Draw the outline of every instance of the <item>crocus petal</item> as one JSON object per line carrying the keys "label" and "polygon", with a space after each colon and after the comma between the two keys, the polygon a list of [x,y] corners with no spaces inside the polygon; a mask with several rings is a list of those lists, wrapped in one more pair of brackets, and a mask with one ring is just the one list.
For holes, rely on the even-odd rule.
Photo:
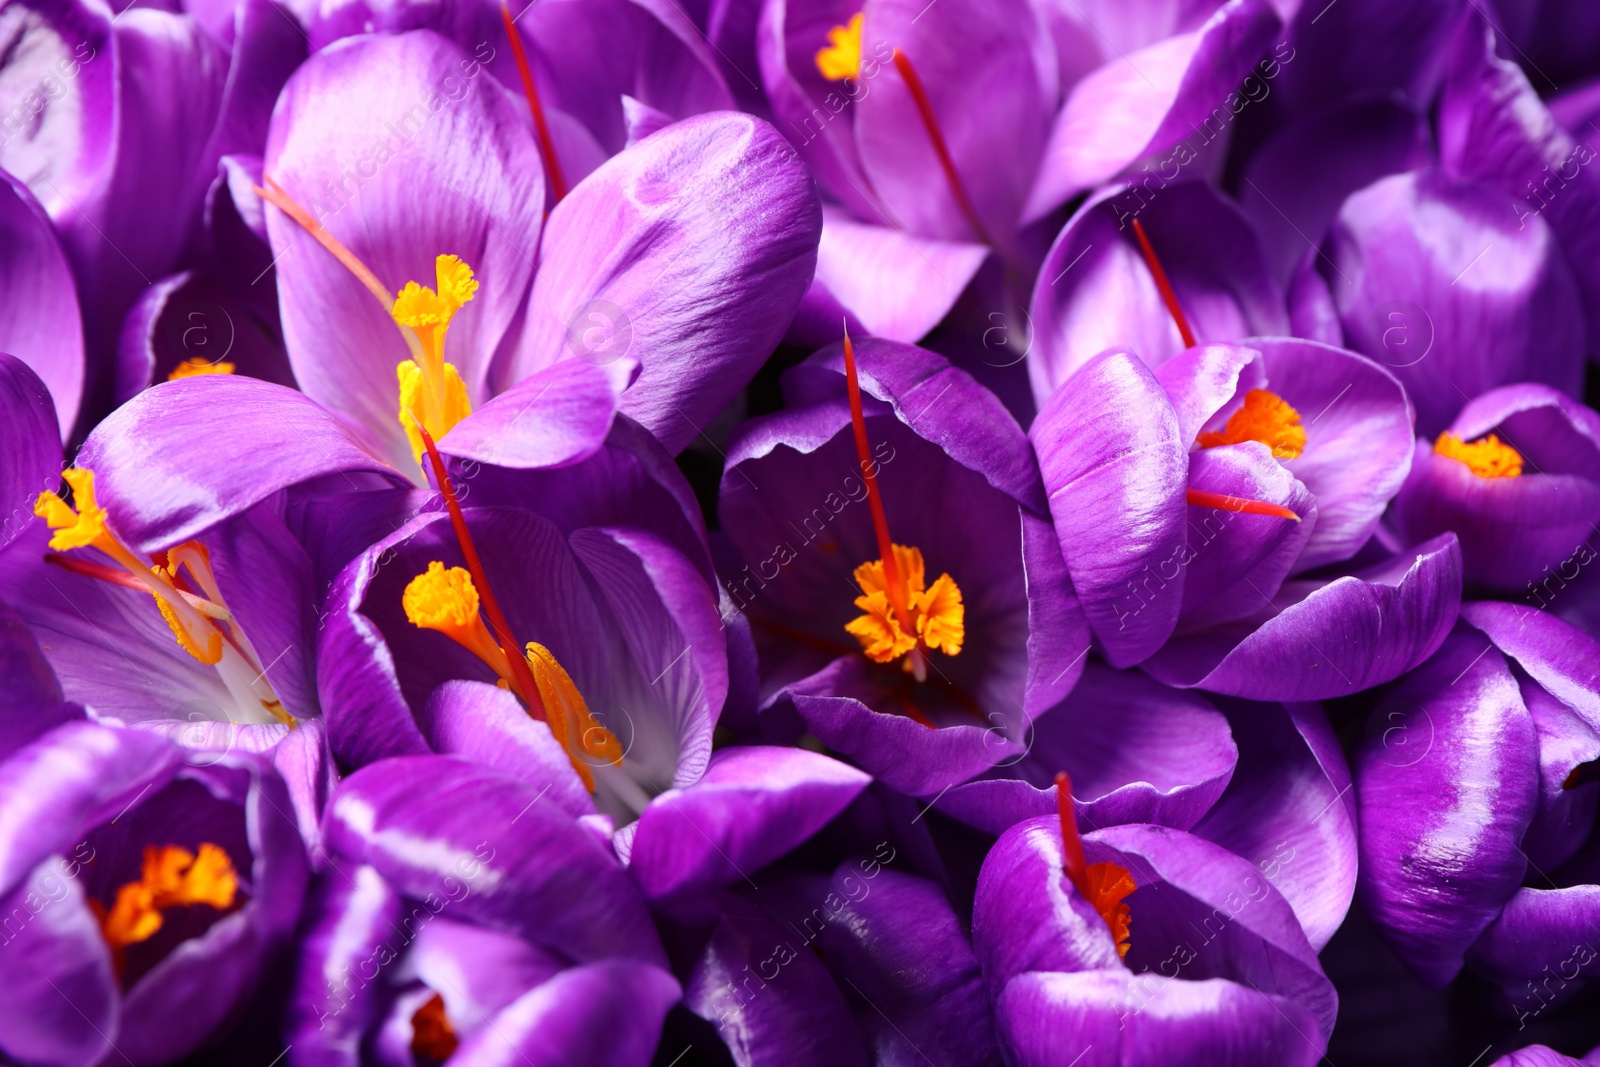
{"label": "crocus petal", "polygon": [[0,766],[0,892],[8,893],[51,854],[69,854],[86,829],[109,819],[170,777],[182,753],[165,740],[141,731],[121,730],[86,722],[64,724],[25,747]]}
{"label": "crocus petal", "polygon": [[1240,748],[1239,765],[1225,794],[1193,831],[1254,863],[1294,909],[1312,947],[1320,952],[1344,920],[1354,892],[1357,872],[1356,800],[1351,791],[1350,773],[1326,715],[1317,704],[1292,704],[1282,707],[1228,701],[1224,705]]}
{"label": "crocus petal", "polygon": [[[612,614],[611,626],[642,679],[648,679],[651,691],[647,706],[639,709],[628,749],[640,760],[650,761],[651,735],[664,730],[670,738],[677,766],[669,773],[672,785],[683,786],[699,778],[710,759],[713,729],[728,692],[727,659],[717,598],[689,559],[649,532],[625,527],[602,527],[578,531],[571,536],[572,551],[591,577]],[[645,722],[644,714],[650,713],[657,723]],[[668,779],[664,767],[655,777]]]}
{"label": "crocus petal", "polygon": [[931,729],[905,715],[893,713],[893,701],[886,702],[884,711],[875,710],[873,705],[882,702],[882,682],[862,655],[841,658],[785,691],[811,733],[835,751],[861,764],[893,789],[914,796],[928,796],[976,774],[1021,749],[999,727],[954,723]]}
{"label": "crocus petal", "polygon": [[664,969],[636,962],[603,961],[570,968],[522,995],[497,1013],[451,1054],[451,1061],[465,1067],[508,1067],[586,1063],[614,1064],[618,1067],[644,1067],[651,1062],[667,1011],[680,998],[680,985]]}
{"label": "crocus petal", "polygon": [[508,384],[562,359],[577,358],[600,364],[626,355],[639,359],[644,369],[623,399],[623,410],[652,430],[673,453],[679,452],[745,383],[780,340],[812,278],[821,219],[811,184],[794,152],[772,127],[750,116],[720,112],[683,121],[617,155],[579,184],[550,214],[524,330],[501,376]]}
{"label": "crocus petal", "polygon": [[1538,740],[1507,664],[1484,640],[1469,632],[1452,636],[1430,662],[1387,692],[1369,720],[1368,736],[1356,753],[1353,770],[1361,816],[1359,898],[1398,955],[1426,982],[1441,987],[1461,969],[1464,952],[1514,895],[1527,866],[1518,844],[1537,806]]}
{"label": "crocus petal", "polygon": [[[494,78],[461,76],[471,62],[463,50],[430,32],[356,37],[304,64],[287,85],[276,109],[265,156],[265,172],[306,208],[394,293],[412,279],[431,287],[437,255],[459,255],[481,282],[476,298],[457,314],[450,327],[444,356],[458,369],[474,402],[484,398],[491,358],[521,304],[534,269],[544,192],[543,171],[525,116]],[[411,452],[397,417],[396,365],[409,357],[399,326],[352,274],[286,216],[274,209],[267,218],[277,270],[285,339],[296,379],[308,395],[354,422],[381,453],[409,470]]]}
{"label": "crocus petal", "polygon": [[381,1010],[382,985],[360,979],[359,966],[377,959],[381,951],[395,952],[390,942],[405,911],[400,894],[370,865],[344,865],[321,879],[308,903],[308,922],[302,940],[294,993],[284,1025],[287,1038],[300,1047],[307,1062],[318,1067],[356,1067],[361,1063],[360,1048],[366,1031]]}
{"label": "crocus petal", "polygon": [[1511,658],[1542,687],[1582,719],[1591,729],[1600,732],[1600,641],[1572,625],[1546,613],[1503,602],[1485,601],[1463,605],[1462,619],[1486,634],[1502,652]]}
{"label": "crocus petal", "polygon": [[1537,731],[1539,746],[1539,796],[1537,812],[1519,844],[1533,870],[1552,872],[1574,856],[1591,834],[1600,800],[1600,790],[1565,787],[1573,768],[1600,758],[1600,736],[1575,714],[1535,683],[1525,682],[1521,686],[1522,698]]}
{"label": "crocus petal", "polygon": [[876,224],[891,225],[891,221],[879,206],[863,170],[850,118],[837,122],[852,98],[871,91],[872,83],[888,70],[892,47],[887,40],[875,40],[863,51],[862,77],[838,89],[820,73],[815,61],[817,49],[827,43],[829,29],[846,23],[863,8],[857,0],[825,0],[792,4],[785,0],[762,2],[756,44],[762,83],[778,129],[790,140],[824,189],[857,217]]}
{"label": "crocus petal", "polygon": [[571,767],[569,755],[553,736],[547,723],[533,719],[515,696],[507,690],[478,681],[460,680],[445,682],[432,692],[422,712],[422,728],[434,752],[461,756],[527,782],[574,818],[595,812],[594,802]]}
{"label": "crocus petal", "polygon": [[570,465],[593,454],[603,444],[613,422],[620,397],[632,377],[636,365],[621,360],[598,367],[581,360],[564,361],[532,373],[461,421],[438,443],[441,453],[510,468],[552,468]]}
{"label": "crocus petal", "polygon": [[1346,196],[1387,175],[1408,171],[1427,162],[1427,130],[1416,111],[1389,100],[1364,100],[1317,111],[1289,123],[1251,157],[1240,190],[1240,204],[1256,226],[1275,279],[1286,284],[1298,263],[1317,246]]}
{"label": "crocus petal", "polygon": [[[583,962],[619,956],[658,964],[664,960],[641,895],[620,867],[583,828],[527,784],[452,756],[399,757],[374,764],[346,778],[330,799],[324,832],[330,851],[348,862],[371,864],[405,895],[420,899],[440,892],[450,897],[464,920],[492,926]],[[414,785],[421,779],[432,783],[427,794],[419,794]]]}
{"label": "crocus petal", "polygon": [[315,587],[310,558],[283,522],[266,507],[257,507],[224,523],[206,535],[206,543],[216,580],[238,625],[247,634],[262,667],[262,674],[278,695],[288,713],[296,719],[309,719],[319,715],[313,655],[317,623],[315,612],[319,590]]}
{"label": "crocus petal", "polygon": [[1446,534],[1366,570],[1325,582],[1287,582],[1258,624],[1254,619],[1224,630],[1174,639],[1142,668],[1169,685],[1192,686],[1249,699],[1286,701],[1320,699],[1353,693],[1396,677],[1422,662],[1440,646],[1455,619],[1460,601],[1460,552],[1453,535]]}
{"label": "crocus petal", "polygon": [[1010,242],[1037,170],[1057,93],[1057,70],[1033,5],[1023,0],[958,0],[929,7],[917,0],[874,0],[864,6],[863,47],[881,53],[884,41],[913,64],[967,199],[984,230],[975,233],[954,193],[908,85],[898,72],[887,71],[856,97],[855,137],[865,176],[888,214],[914,233],[949,240]]}
{"label": "crocus petal", "polygon": [[[1164,827],[1133,825],[1109,828],[1084,837],[1085,853],[1089,863],[1111,860],[1125,867],[1147,894],[1130,896],[1134,927],[1127,963],[1130,970],[1171,974],[1171,957],[1194,957],[1180,966],[1188,980],[1218,977],[1244,981],[1262,993],[1285,996],[1311,1011],[1324,1042],[1333,1027],[1338,999],[1291,907],[1254,863],[1200,837]],[[1316,1031],[1307,1031],[1306,1040],[1316,1040]],[[1198,933],[1199,946],[1190,939]]]}
{"label": "crocus petal", "polygon": [[1199,340],[1231,342],[1247,336],[1288,333],[1281,283],[1271,276],[1259,238],[1240,208],[1205,181],[1187,180],[1167,186],[1151,198],[1137,185],[1112,185],[1089,198],[1057,237],[1046,260],[1030,306],[1035,338],[1028,369],[1036,398],[1041,405],[1083,365],[1109,348],[1127,346],[1152,366],[1161,366],[1185,348],[1137,243],[1130,222],[1137,217],[1148,234],[1189,323]]}
{"label": "crocus petal", "polygon": [[650,898],[699,887],[735,881],[775,860],[808,838],[847,806],[870,783],[870,776],[823,755],[803,750],[762,746],[725,749],[715,755],[701,780],[690,786],[661,793],[642,813],[632,843],[629,869]]}
{"label": "crocus petal", "polygon": [[1169,148],[1201,127],[1201,123],[1238,84],[1281,28],[1282,24],[1266,0],[1228,0],[1201,27],[1109,61],[1078,83],[1055,119],[1041,168],[1024,212],[1024,221],[1037,220],[1082,189],[1104,182],[1143,156]]}
{"label": "crocus petal", "polygon": [[0,309],[0,353],[8,353],[29,366],[49,390],[59,422],[59,436],[66,437],[77,414],[84,381],[84,347],[75,283],[48,216],[25,185],[8,174],[0,174],[0,287],[8,294]]}
{"label": "crocus petal", "polygon": [[1378,364],[1349,351],[1312,341],[1283,338],[1254,338],[1246,342],[1261,353],[1268,388],[1301,412],[1306,428],[1306,445],[1301,455],[1282,464],[1316,497],[1317,523],[1294,568],[1297,574],[1353,556],[1372,535],[1386,506],[1405,481],[1412,459],[1412,411],[1404,389],[1391,373]]}
{"label": "crocus petal", "polygon": [[837,920],[821,930],[821,953],[842,989],[853,991],[864,1004],[857,1013],[881,1064],[907,1064],[924,1060],[938,1067],[992,1067],[999,1062],[994,1042],[992,1012],[978,963],[961,922],[943,891],[927,879],[880,868],[873,860],[842,863],[829,881],[833,896],[846,902]]}
{"label": "crocus petal", "polygon": [[1576,286],[1547,224],[1538,217],[1519,220],[1506,197],[1483,186],[1460,182],[1434,170],[1383,178],[1347,199],[1334,224],[1328,246],[1330,287],[1350,346],[1394,371],[1417,408],[1417,430],[1430,438],[1447,426],[1465,398],[1514,381],[1543,382],[1573,396],[1580,392],[1586,332]]}
{"label": "crocus petal", "polygon": [[[847,1005],[825,968],[811,952],[791,946],[788,932],[741,899],[723,898],[722,911],[684,986],[684,1003],[692,1012],[714,1024],[738,1067],[753,1067],[773,1061],[801,1067],[862,1067],[867,1061]],[[773,968],[773,979],[751,977]]]}
{"label": "crocus petal", "polygon": [[1446,55],[1446,74],[1439,104],[1439,152],[1441,165],[1454,175],[1485,183],[1513,199],[1511,208],[1519,223],[1536,215],[1544,219],[1562,246],[1582,294],[1591,337],[1600,332],[1600,243],[1594,232],[1600,221],[1600,179],[1585,165],[1594,159],[1594,148],[1563,130],[1517,64],[1497,56],[1498,35],[1479,18],[1464,18]]}
{"label": "crocus petal", "polygon": [[1283,62],[1282,90],[1287,104],[1302,115],[1330,102],[1359,95],[1391,96],[1424,111],[1437,85],[1442,49],[1458,22],[1463,8],[1453,0],[1423,0],[1398,6],[1381,0],[1360,0],[1350,5],[1342,1],[1331,8],[1312,2],[1299,4],[1288,26],[1288,40],[1275,52]]}
{"label": "crocus petal", "polygon": [[[1115,350],[1091,361],[1041,409],[1031,432],[1063,556],[1092,631],[1113,666],[1137,663],[1161,646],[1173,630],[1181,604],[1182,573],[1149,603],[1129,593],[1152,563],[1170,559],[1183,548],[1188,457],[1175,412],[1149,369],[1133,354]],[[1102,536],[1108,528],[1119,532],[1113,539]]]}
{"label": "crocus petal", "polygon": [[46,384],[20,359],[0,352],[0,504],[5,516],[0,521],[0,550],[13,541],[33,520],[32,506],[39,493],[58,487],[62,455],[54,408]]}
{"label": "crocus petal", "polygon": [[[965,242],[926,239],[891,227],[855,221],[838,208],[825,207],[817,262],[816,281],[871,334],[896,341],[917,342],[945,317],[989,254],[987,247]],[[827,344],[837,335],[838,320],[818,324],[819,333],[825,324]]]}
{"label": "crocus petal", "polygon": [[56,677],[40,650],[37,640],[20,617],[0,603],[0,761],[61,723],[84,717],[82,707],[66,701]]}
{"label": "crocus petal", "polygon": [[[189,539],[223,520],[246,511],[279,490],[311,478],[347,471],[378,471],[399,477],[383,462],[367,452],[338,420],[304,395],[281,386],[234,375],[205,375],[165,383],[144,392],[99,424],[78,453],[77,464],[95,471],[97,501],[108,511],[118,533],[136,549],[155,550]],[[211,442],[240,441],[241,448],[224,448]]]}
{"label": "crocus petal", "polygon": [[1600,885],[1586,884],[1560,888],[1520,887],[1466,954],[1471,968],[1503,986],[1519,1019],[1542,1012],[1551,999],[1566,991],[1578,976],[1591,977],[1596,973],[1596,953],[1591,941],[1594,925],[1600,918]]}
{"label": "crocus petal", "polygon": [[1041,816],[1016,824],[1003,833],[983,861],[976,888],[972,921],[973,946],[991,996],[997,997],[1014,976],[1032,970],[1093,971],[1119,968],[1122,962],[1105,923],[1090,903],[1080,896],[1064,873],[1061,832],[1057,817]]}
{"label": "crocus petal", "polygon": [[1323,1046],[1307,1038],[1317,1027],[1311,1012],[1288,998],[1269,995],[1220,979],[1194,981],[1108,970],[1079,973],[1031,972],[1020,975],[1007,984],[996,1006],[997,1022],[1003,1040],[1018,1067],[1042,1067],[1063,1062],[1063,1055],[1076,1055],[1079,1067],[1121,1067],[1125,1064],[1194,1064],[1225,1063],[1242,1067],[1308,1067],[1320,1061]]}
{"label": "crocus petal", "polygon": [[1204,696],[1167,688],[1136,672],[1118,672],[1092,662],[1064,703],[1034,721],[1025,756],[1006,761],[981,779],[952,788],[940,797],[935,806],[989,833],[1000,834],[1016,822],[1056,812],[1055,772],[1070,772],[1075,802],[1083,823],[1094,828],[1130,822],[1154,823],[1188,830],[1198,822],[1228,786],[1238,754],[1226,720]]}
{"label": "crocus petal", "polygon": [[0,902],[8,919],[4,948],[12,981],[5,997],[0,1000],[0,1049],[19,1061],[61,1067],[89,1067],[111,1048],[108,1035],[116,1035],[120,1005],[110,957],[97,922],[87,904],[82,883],[70,873],[67,862],[57,857],[46,860]]}

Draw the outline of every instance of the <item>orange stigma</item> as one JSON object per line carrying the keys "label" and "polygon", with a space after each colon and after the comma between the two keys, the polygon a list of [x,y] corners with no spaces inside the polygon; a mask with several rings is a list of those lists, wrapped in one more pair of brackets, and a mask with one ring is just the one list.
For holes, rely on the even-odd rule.
{"label": "orange stigma", "polygon": [[459,1040],[455,1030],[448,1018],[442,997],[436,993],[411,1016],[412,1033],[411,1050],[414,1056],[423,1062],[444,1063],[457,1049]]}
{"label": "orange stigma", "polygon": [[1130,947],[1131,910],[1123,900],[1137,889],[1129,870],[1109,861],[1091,865],[1087,864],[1072,805],[1070,779],[1066,771],[1059,771],[1055,777],[1063,850],[1063,872],[1078,891],[1096,910],[1106,924],[1121,957],[1125,957]]}
{"label": "orange stigma", "polygon": [[501,9],[502,19],[533,119],[540,152],[551,187],[554,202],[558,203],[567,195],[568,188],[557,155],[540,97],[533,78],[530,65],[521,38],[507,4],[502,0]]}
{"label": "orange stigma", "polygon": [[1132,225],[1143,255],[1161,296],[1180,334],[1185,348],[1193,347],[1197,343],[1168,278],[1142,225],[1137,219],[1132,219]]}
{"label": "orange stigma", "polygon": [[1190,505],[1240,513],[1268,516],[1296,522],[1301,522],[1301,517],[1288,508],[1268,502],[1188,488],[1186,492],[1186,502]]}
{"label": "orange stigma", "polygon": [[1243,406],[1231,415],[1221,432],[1202,432],[1196,441],[1203,449],[1252,441],[1267,445],[1276,459],[1297,459],[1305,449],[1306,433],[1298,411],[1274,393],[1259,388],[1247,391]]}
{"label": "orange stigma", "polygon": [[204,904],[222,912],[232,907],[238,890],[237,874],[227,853],[216,844],[202,843],[197,854],[175,845],[144,848],[141,877],[118,888],[110,910],[95,899],[88,902],[98,918],[103,938],[111,950],[119,976],[123,969],[126,947],[151,939],[164,926],[164,909]]}
{"label": "orange stigma", "polygon": [[928,135],[929,140],[959,209],[979,241],[992,247],[996,244],[986,230],[965,188],[938,123],[929,96],[909,58],[897,47],[892,54],[892,61],[908,89]]}
{"label": "orange stigma", "polygon": [[1523,458],[1517,450],[1492,433],[1479,440],[1468,443],[1452,433],[1446,431],[1441,433],[1434,443],[1434,451],[1438,454],[1462,463],[1477,477],[1488,479],[1519,477],[1523,471]]}
{"label": "orange stigma", "polygon": [[847,389],[854,438],[880,557],[857,566],[853,576],[862,593],[854,602],[864,613],[844,628],[859,640],[864,653],[876,663],[889,663],[906,656],[905,668],[920,682],[926,680],[929,651],[935,648],[947,655],[958,655],[965,639],[964,604],[959,587],[947,572],[927,586],[923,555],[917,548],[893,544],[876,476],[876,464],[871,460],[855,353],[846,326],[843,344]]}

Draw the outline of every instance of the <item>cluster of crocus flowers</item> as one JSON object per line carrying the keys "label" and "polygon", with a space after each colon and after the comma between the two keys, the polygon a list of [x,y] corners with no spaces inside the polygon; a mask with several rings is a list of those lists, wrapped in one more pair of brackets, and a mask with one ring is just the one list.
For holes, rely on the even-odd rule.
{"label": "cluster of crocus flowers", "polygon": [[[1600,187],[1586,140],[1600,122],[1600,29],[1568,0],[1544,0],[1498,28],[1454,4],[1224,0],[1130,6],[1029,0],[471,3],[190,6],[121,14],[76,1],[8,8],[0,85],[24,90],[0,126],[0,727],[0,1061],[66,1067],[282,1058],[283,1067],[735,1062],[744,1067],[872,1067],[879,1064],[1299,1067],[1380,1059],[1361,1045],[1375,1015],[1450,1018],[1452,1051],[1503,1048],[1500,1066],[1573,1064],[1600,1036],[1586,1012],[1600,968],[1600,419],[1583,389],[1600,343]],[[1440,1059],[1425,1024],[1388,1058]]]}

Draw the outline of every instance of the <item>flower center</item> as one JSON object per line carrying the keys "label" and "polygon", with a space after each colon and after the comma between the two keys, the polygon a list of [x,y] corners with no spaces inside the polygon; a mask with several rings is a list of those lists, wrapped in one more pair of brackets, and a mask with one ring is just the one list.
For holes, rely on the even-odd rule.
{"label": "flower center", "polygon": [[1298,411],[1274,393],[1260,388],[1247,391],[1243,406],[1232,414],[1221,432],[1202,432],[1197,439],[1200,447],[1209,448],[1253,441],[1267,445],[1276,459],[1297,459],[1305,449],[1306,434]]}
{"label": "flower center", "polygon": [[447,568],[438,560],[410,581],[402,595],[402,606],[412,625],[441,632],[477,656],[497,674],[500,684],[522,700],[531,716],[547,723],[590,793],[595,791],[593,767],[622,766],[623,750],[615,735],[595,719],[574,682],[547,647],[531,642],[512,654],[519,647],[489,585],[460,505],[430,433],[423,429],[420,435],[445,501],[467,568]]}
{"label": "flower center", "polygon": [[862,31],[864,22],[864,13],[856,13],[846,25],[832,27],[827,33],[828,45],[817,52],[815,58],[819,72],[827,79],[835,81],[858,77],[860,72]]}
{"label": "flower center", "polygon": [[865,613],[847,624],[845,629],[859,640],[866,655],[875,662],[888,663],[906,655],[905,669],[920,682],[926,679],[929,650],[935,648],[952,657],[960,652],[964,639],[964,604],[959,587],[946,572],[926,589],[924,559],[919,549],[891,543],[886,516],[876,478],[876,467],[870,458],[858,373],[853,346],[846,330],[844,337],[844,358],[853,433],[881,557],[856,567],[853,576],[862,593],[853,603]]}
{"label": "flower center", "polygon": [[458,1047],[459,1039],[447,1016],[442,997],[436,993],[413,1014],[411,1021],[413,1032],[410,1051],[421,1060],[442,1063],[448,1060]]}
{"label": "flower center", "polygon": [[1434,443],[1434,451],[1438,454],[1462,463],[1476,476],[1487,479],[1517,477],[1523,473],[1523,458],[1519,452],[1492,433],[1477,441],[1465,442],[1452,433],[1446,431],[1441,433]]}
{"label": "flower center", "polygon": [[[33,510],[54,531],[48,546],[56,551],[46,556],[46,561],[83,575],[151,594],[180,646],[202,664],[214,667],[235,701],[243,721],[255,723],[278,721],[293,728],[295,721],[283,708],[253,647],[228,608],[210,566],[208,551],[193,540],[170,549],[152,565],[142,560],[109,529],[106,511],[95,502],[93,470],[73,467],[63,472],[63,478],[72,489],[75,507],[50,490],[40,493]],[[112,558],[117,567],[59,553],[93,548]]]}
{"label": "flower center", "polygon": [[444,361],[443,350],[447,329],[457,311],[474,297],[478,284],[470,267],[453,254],[436,256],[436,290],[410,280],[394,299],[390,313],[398,325],[411,329],[420,344],[423,360],[403,360],[397,367],[400,395],[399,420],[405,431],[419,465],[424,450],[416,424],[420,421],[437,440],[472,412],[464,383],[455,367]]}
{"label": "flower center", "polygon": [[1063,871],[1081,895],[1094,906],[1109,929],[1120,956],[1125,958],[1130,946],[1131,909],[1123,900],[1137,889],[1129,870],[1109,861],[1087,865],[1072,806],[1070,779],[1065,770],[1056,774],[1058,811],[1063,843]]}
{"label": "flower center", "polygon": [[102,936],[111,950],[118,974],[123,970],[126,947],[149,940],[163,927],[165,909],[203,904],[223,912],[234,905],[238,887],[237,875],[228,854],[216,844],[201,843],[197,854],[175,845],[144,848],[141,877],[119,887],[109,911],[97,899],[89,902],[100,924]]}
{"label": "flower center", "polygon": [[[1162,298],[1186,348],[1192,348],[1197,341],[1152,244],[1138,219],[1133,219],[1132,224],[1140,249]],[[1296,522],[1302,521],[1295,512],[1281,505],[1188,487],[1186,491],[1186,502],[1193,506],[1274,517]],[[1304,447],[1304,431],[1298,429],[1299,413],[1274,395],[1263,390],[1254,390],[1279,403],[1293,417],[1295,427],[1299,433],[1299,449]],[[1232,442],[1220,440],[1208,441],[1212,434],[1202,434],[1198,443],[1203,447]],[[1228,435],[1234,429],[1234,421],[1232,417],[1222,436]],[[1246,409],[1250,404],[1250,394],[1246,395]]]}
{"label": "flower center", "polygon": [[190,377],[218,374],[232,374],[235,370],[235,363],[225,361],[211,362],[199,357],[191,357],[175,367],[167,376],[168,382]]}

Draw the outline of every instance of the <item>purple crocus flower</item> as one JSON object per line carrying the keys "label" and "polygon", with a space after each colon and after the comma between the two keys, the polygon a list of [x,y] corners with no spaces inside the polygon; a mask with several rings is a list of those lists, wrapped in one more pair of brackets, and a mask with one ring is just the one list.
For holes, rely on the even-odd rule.
{"label": "purple crocus flower", "polygon": [[1600,416],[1586,406],[1549,387],[1531,384],[1502,387],[1471,400],[1436,441],[1418,440],[1411,472],[1395,503],[1392,523],[1403,541],[1413,544],[1451,529],[1460,539],[1465,580],[1501,590],[1527,589],[1529,602],[1543,606],[1595,556],[1588,543],[1600,518]]}
{"label": "purple crocus flower", "polygon": [[943,793],[932,805],[987,833],[1000,835],[1016,823],[1058,812],[1056,773],[1067,770],[1074,785],[1073,808],[1082,824],[1097,829],[1135,823],[1168,826],[1204,838],[1253,863],[1292,906],[1313,948],[1320,951],[1343,921],[1354,892],[1357,864],[1354,801],[1348,794],[1350,774],[1327,716],[1317,704],[1259,705],[1171,688],[1133,671],[1118,672],[1092,661],[1067,699],[1032,723],[1025,753]]}
{"label": "purple crocus flower", "polygon": [[186,15],[140,7],[115,16],[105,6],[83,0],[43,0],[17,6],[19,31],[0,71],[8,105],[0,151],[0,167],[26,182],[57,226],[84,308],[85,341],[94,361],[85,380],[93,416],[107,409],[112,386],[110,358],[122,318],[142,289],[178,266],[221,157],[236,152],[260,153],[271,106],[286,78],[305,55],[304,36],[271,0],[254,0],[208,23],[222,38]]}
{"label": "purple crocus flower", "polygon": [[[1042,485],[1027,440],[996,398],[968,375],[931,352],[890,341],[866,340],[859,347],[859,392],[853,349],[823,349],[784,377],[790,409],[746,423],[730,442],[719,504],[722,525],[740,556],[723,574],[735,606],[750,618],[762,661],[764,715],[777,723],[791,706],[809,732],[902,793],[930,796],[1019,751],[1030,721],[1063,698],[1081,671],[1088,639],[1048,523]],[[898,579],[885,571],[886,544],[892,544]]]}
{"label": "purple crocus flower", "polygon": [[1236,345],[1198,345],[1152,370],[1130,352],[1114,350],[1096,357],[1055,393],[1031,428],[1063,556],[1098,645],[1114,666],[1140,665],[1162,682],[1260,700],[1307,700],[1350,694],[1409,670],[1437,649],[1454,620],[1460,593],[1460,551],[1449,533],[1395,555],[1346,564],[1362,550],[1409,469],[1413,444],[1410,407],[1400,386],[1384,369],[1353,353],[1304,339],[1258,338]]}
{"label": "purple crocus flower", "polygon": [[[335,753],[354,766],[385,756],[433,751],[457,754],[495,766],[544,790],[564,809],[610,833],[638,883],[654,899],[725,881],[771,861],[811,835],[865,787],[867,775],[813,752],[769,747],[712,750],[712,731],[749,658],[742,631],[723,622],[703,527],[688,486],[654,437],[616,410],[622,382],[576,360],[538,372],[461,424],[445,445],[453,454],[446,513],[425,509],[352,559],[331,587],[319,650],[319,690]],[[584,392],[587,379],[611,380],[613,389]]]}
{"label": "purple crocus flower", "polygon": [[640,891],[604,843],[544,791],[490,768],[454,757],[420,756],[378,761],[347,778],[330,797],[326,820],[326,865],[313,895],[286,1030],[290,1063],[306,1065],[515,1062],[648,1064],[668,1009],[680,996]]}
{"label": "purple crocus flower", "polygon": [[[439,439],[471,409],[539,369],[575,359],[608,366],[629,355],[643,366],[622,407],[676,452],[735,394],[782,335],[812,274],[819,215],[809,181],[791,149],[762,121],[730,113],[706,114],[669,127],[609,160],[583,180],[542,220],[546,183],[529,121],[480,61],[431,31],[344,40],[299,69],[276,108],[265,158],[266,195],[298,217],[268,213],[286,345],[300,388],[357,427],[375,450],[406,470],[422,455],[409,410]],[[317,246],[301,227],[309,227],[348,260]]]}
{"label": "purple crocus flower", "polygon": [[1291,907],[1258,866],[1202,838],[1166,827],[1132,824],[1078,836],[1063,774],[1060,779],[1062,816],[1033,818],[1006,830],[983,863],[973,911],[973,945],[995,1006],[996,1026],[1009,1063],[1043,1065],[1076,1055],[1083,1064],[1153,1064],[1170,1062],[1179,1054],[1190,1063],[1313,1064],[1320,1058],[1332,1029],[1337,997]]}
{"label": "purple crocus flower", "polygon": [[1562,1054],[1544,1045],[1530,1045],[1508,1054],[1494,1061],[1489,1067],[1582,1067],[1600,1062],[1600,1049],[1593,1050],[1588,1054],[1580,1058]]}
{"label": "purple crocus flower", "polygon": [[1588,946],[1595,921],[1596,856],[1593,835],[1597,796],[1591,768],[1600,756],[1599,644],[1553,616],[1518,605],[1482,601],[1462,608],[1463,623],[1430,661],[1380,694],[1352,763],[1362,824],[1359,898],[1394,951],[1425,983],[1442,986],[1466,966],[1498,984],[1523,1023],[1576,992],[1580,980],[1600,971],[1600,957]]}
{"label": "purple crocus flower", "polygon": [[85,1067],[118,1055],[132,1062],[171,1062],[198,1048],[255,994],[262,972],[293,932],[308,878],[305,854],[284,785],[260,758],[240,753],[190,753],[148,732],[78,722],[60,726],[0,763],[0,895],[7,920],[3,953],[11,981],[0,1015],[0,1050],[22,1062]]}
{"label": "purple crocus flower", "polygon": [[1280,20],[1264,0],[1195,4],[1170,21],[1097,6],[1087,15],[1076,4],[962,1],[930,7],[907,0],[839,1],[803,7],[767,0],[756,39],[761,75],[779,127],[801,151],[833,203],[826,210],[816,280],[797,323],[797,332],[815,344],[829,338],[842,308],[860,328],[890,339],[915,342],[944,317],[992,251],[1011,271],[1012,300],[1021,301],[1037,260],[1034,238],[1021,231],[1084,189],[1103,182],[1141,158],[1170,150],[1216,112],[1231,121],[1225,98],[1268,46]]}
{"label": "purple crocus flower", "polygon": [[[343,475],[392,486],[401,480],[364,452],[329,414],[293,390],[243,377],[209,376],[164,384],[141,395],[96,427],[64,476],[74,493],[71,506],[53,491],[61,485],[59,440],[46,396],[9,389],[2,432],[14,474],[5,486],[17,523],[0,555],[0,594],[39,636],[68,697],[89,707],[99,716],[129,723],[149,721],[267,725],[275,740],[291,723],[319,716],[312,659],[319,588],[313,560],[286,523],[284,490],[322,476]],[[36,380],[18,361],[6,360],[11,382]],[[249,440],[243,451],[213,449],[206,441]]]}

